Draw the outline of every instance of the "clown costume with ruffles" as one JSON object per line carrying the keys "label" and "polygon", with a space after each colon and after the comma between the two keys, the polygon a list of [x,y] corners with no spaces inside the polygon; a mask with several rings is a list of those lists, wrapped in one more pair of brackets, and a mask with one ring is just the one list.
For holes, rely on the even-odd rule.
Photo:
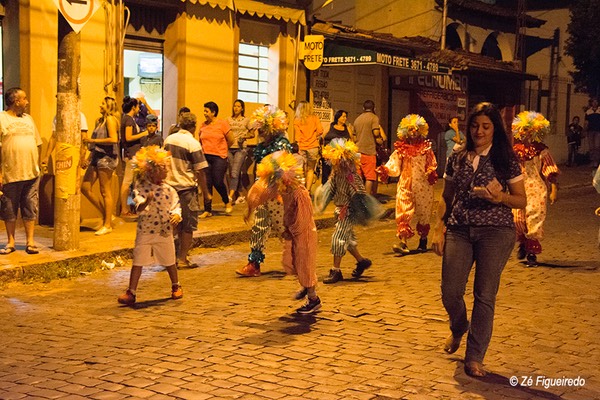
{"label": "clown costume with ruffles", "polygon": [[[527,266],[537,266],[537,256],[542,250],[541,241],[544,235],[543,226],[546,217],[547,197],[552,205],[557,199],[557,181],[559,170],[547,146],[542,142],[544,134],[549,131],[549,122],[543,115],[532,111],[523,111],[517,115],[512,124],[512,133],[514,137],[514,143],[513,148],[519,160],[525,180],[525,189],[527,197],[527,205],[525,209],[513,209],[519,247],[517,255],[518,259],[527,259]],[[548,195],[548,186],[551,190]]]}
{"label": "clown costume with ruffles", "polygon": [[385,165],[379,168],[382,181],[386,182],[388,177],[399,177],[397,187],[395,217],[397,225],[397,234],[401,244],[393,246],[394,252],[404,255],[410,252],[407,245],[407,240],[416,234],[413,228],[415,226],[420,239],[417,251],[427,252],[427,238],[430,227],[429,223],[432,211],[434,195],[433,186],[436,182],[438,177],[436,172],[437,164],[431,141],[426,138],[428,134],[428,125],[424,118],[416,114],[409,114],[401,120],[397,132],[398,139],[394,144],[394,151]]}

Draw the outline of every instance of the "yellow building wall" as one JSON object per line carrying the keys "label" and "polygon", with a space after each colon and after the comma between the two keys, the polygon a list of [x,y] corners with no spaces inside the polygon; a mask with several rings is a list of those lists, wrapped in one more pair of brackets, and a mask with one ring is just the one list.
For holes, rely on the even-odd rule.
{"label": "yellow building wall", "polygon": [[[219,107],[219,117],[225,118],[229,115],[233,101],[235,97],[234,88],[237,88],[237,84],[234,80],[236,73],[236,64],[234,58],[237,48],[232,27],[228,21],[209,20],[192,16],[181,16],[169,30],[174,30],[185,38],[185,43],[169,46],[171,51],[175,48],[176,54],[170,53],[168,57],[175,57],[179,72],[178,81],[178,102],[189,107],[198,117],[199,121],[203,121],[203,104],[209,101],[215,102]],[[170,31],[167,39],[173,39],[175,35]],[[176,37],[177,42],[182,41],[181,37]]]}
{"label": "yellow building wall", "polygon": [[[235,24],[235,17],[230,10],[211,9],[204,7],[179,16],[167,29],[164,35],[164,47],[165,67],[169,64],[169,71],[165,70],[164,98],[171,98],[170,103],[164,103],[164,108],[178,108],[186,104],[198,117],[199,122],[203,121],[203,103],[210,101],[216,102],[220,109],[219,116],[225,118],[230,115],[232,104],[237,96],[237,56],[239,32]],[[56,113],[58,32],[58,11],[53,0],[38,0],[19,2],[19,31],[21,87],[29,94],[30,110],[42,137],[44,151],[52,132],[52,121]],[[115,96],[120,106],[123,88],[119,78],[115,81],[106,81],[106,72],[115,66],[105,65],[107,56],[106,39],[107,14],[103,5],[79,32],[81,55],[80,88],[81,92],[81,110],[86,117],[90,135],[93,130],[95,121],[100,115],[99,106],[106,95]],[[294,92],[297,26],[289,22],[278,35],[275,47],[279,53],[279,73],[276,93],[277,103],[293,120],[294,110],[288,106],[293,100],[305,98],[306,86],[302,68],[297,69],[296,92]],[[82,218],[96,218],[98,213],[82,195]],[[115,173],[113,187],[114,199],[119,195],[118,178]],[[248,115],[260,104],[247,104]],[[265,19],[264,22],[279,25],[278,21]]]}
{"label": "yellow building wall", "polygon": [[29,110],[43,139],[45,146],[50,136],[52,128],[52,121],[56,112],[57,58],[57,28],[58,24],[57,9],[52,0],[41,0],[33,2],[20,2],[20,46],[21,54],[20,67],[21,81],[20,86],[26,91],[29,101]]}

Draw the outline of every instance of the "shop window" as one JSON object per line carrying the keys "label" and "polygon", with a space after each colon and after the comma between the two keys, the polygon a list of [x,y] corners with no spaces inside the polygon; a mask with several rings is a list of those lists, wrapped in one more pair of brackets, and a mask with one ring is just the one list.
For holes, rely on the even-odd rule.
{"label": "shop window", "polygon": [[266,46],[242,43],[239,43],[239,50],[238,85],[238,97],[246,102],[261,103],[268,103],[269,71],[268,72],[269,58],[269,48]]}

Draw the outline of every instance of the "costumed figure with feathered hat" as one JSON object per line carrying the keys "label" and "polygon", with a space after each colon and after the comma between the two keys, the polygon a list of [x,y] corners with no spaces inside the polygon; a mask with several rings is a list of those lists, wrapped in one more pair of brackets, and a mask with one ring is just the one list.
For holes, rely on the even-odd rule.
{"label": "costumed figure with feathered hat", "polygon": [[[251,251],[248,257],[248,263],[235,271],[238,275],[249,277],[256,277],[261,275],[260,267],[265,258],[264,250],[266,241],[272,228],[280,237],[283,232],[283,205],[278,199],[273,199],[257,207],[254,216],[254,223],[251,229],[250,247]],[[285,136],[288,126],[288,120],[284,111],[272,105],[265,105],[254,112],[250,119],[250,125],[252,129],[257,129],[260,143],[256,147],[254,151],[254,158],[257,166],[268,155],[281,150],[291,152],[291,144]]]}
{"label": "costumed figure with feathered hat", "polygon": [[298,301],[308,297],[307,303],[295,311],[301,314],[310,314],[321,308],[321,302],[316,293],[317,276],[316,271],[317,248],[318,244],[317,231],[313,216],[313,212],[310,194],[298,177],[304,175],[295,158],[291,153],[284,151],[277,151],[269,155],[265,156],[257,167],[257,180],[248,193],[247,199],[248,209],[246,216],[247,221],[253,214],[255,210],[271,201],[279,199],[283,204],[284,209],[283,214],[284,228],[283,237],[284,241],[283,262],[284,270],[289,274],[297,276],[299,282],[302,287],[294,296]]}
{"label": "costumed figure with feathered hat", "polygon": [[[517,257],[522,260],[526,258],[528,267],[537,265],[537,254],[541,253],[542,249],[540,242],[543,237],[543,225],[546,217],[547,197],[552,205],[557,199],[557,181],[559,170],[548,148],[543,142],[543,137],[549,130],[549,122],[542,114],[532,111],[523,111],[516,116],[512,124],[512,132],[514,139],[513,149],[517,156],[523,172],[527,202],[526,209],[513,209],[519,247]],[[548,186],[550,186],[550,194],[548,194]]]}
{"label": "costumed figure with feathered hat", "polygon": [[168,272],[171,282],[171,295],[173,299],[179,299],[183,297],[183,291],[179,283],[176,262],[176,254],[174,242],[174,227],[182,220],[179,196],[174,188],[164,182],[171,162],[171,156],[169,152],[155,145],[140,148],[132,159],[132,165],[135,178],[134,191],[134,202],[138,216],[136,236],[129,282],[129,286],[125,293],[118,297],[118,302],[127,305],[133,305],[136,300],[136,292],[143,266],[158,264],[164,266]]}
{"label": "costumed figure with feathered hat", "polygon": [[367,194],[362,179],[359,174],[360,164],[360,154],[355,143],[347,139],[337,138],[332,140],[328,145],[323,147],[322,156],[331,167],[332,172],[327,182],[315,190],[315,209],[319,212],[323,212],[329,202],[333,201],[336,207],[335,212],[337,219],[334,232],[332,236],[331,251],[333,255],[333,265],[328,276],[323,282],[327,284],[333,284],[343,279],[341,268],[341,261],[346,252],[350,252],[357,262],[352,274],[353,278],[360,278],[365,270],[373,264],[370,260],[362,256],[358,249],[358,242],[353,227],[357,224],[365,225],[370,221],[380,216],[383,210],[380,204],[374,197]]}
{"label": "costumed figure with feathered hat", "polygon": [[394,151],[385,165],[379,168],[379,171],[382,181],[386,182],[389,177],[399,177],[397,188],[395,214],[397,226],[397,236],[400,240],[399,245],[393,245],[393,251],[402,255],[410,253],[407,242],[415,233],[413,228],[416,224],[416,231],[420,238],[417,250],[421,252],[427,251],[427,238],[430,228],[430,219],[433,207],[434,193],[433,186],[437,180],[437,161],[432,148],[432,143],[427,138],[429,126],[422,116],[415,114],[409,114],[402,119],[397,130],[398,139],[394,144]]}

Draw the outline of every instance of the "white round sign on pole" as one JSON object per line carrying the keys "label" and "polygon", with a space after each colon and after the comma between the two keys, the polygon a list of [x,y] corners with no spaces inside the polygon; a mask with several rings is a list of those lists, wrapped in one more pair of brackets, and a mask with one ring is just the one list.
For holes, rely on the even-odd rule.
{"label": "white round sign on pole", "polygon": [[60,12],[71,26],[75,33],[79,33],[83,26],[90,20],[93,15],[100,7],[101,0],[53,0]]}

